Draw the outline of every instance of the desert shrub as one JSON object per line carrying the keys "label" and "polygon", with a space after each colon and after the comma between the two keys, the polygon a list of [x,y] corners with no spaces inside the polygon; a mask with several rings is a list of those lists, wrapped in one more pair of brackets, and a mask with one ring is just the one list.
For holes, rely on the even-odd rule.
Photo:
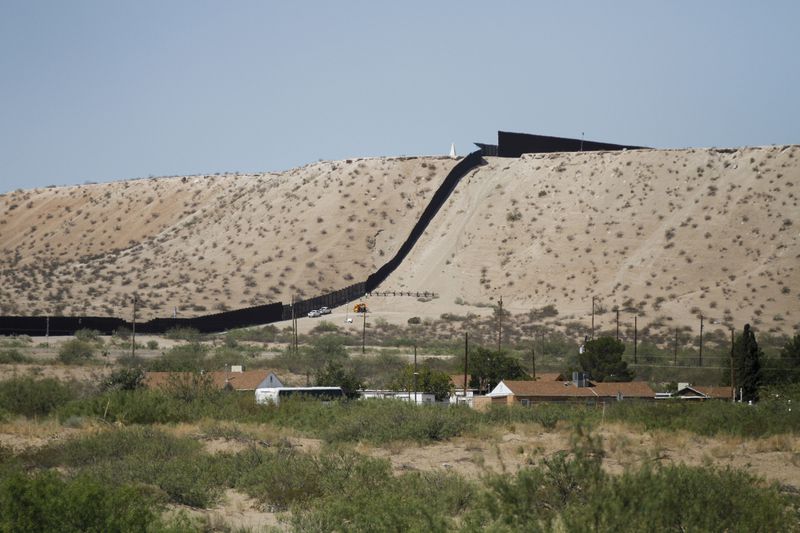
{"label": "desert shrub", "polygon": [[402,531],[448,532],[455,529],[454,518],[473,500],[475,486],[457,475],[440,472],[413,472],[396,477],[386,476],[379,482],[359,484],[360,479],[342,480],[342,489],[337,493],[328,493],[304,506],[297,505],[292,508],[291,522],[296,530],[312,532],[341,531],[349,532]]}
{"label": "desert shrub", "polygon": [[413,317],[412,317],[407,320],[407,323],[411,325],[418,325],[422,322],[420,317],[415,317],[417,316]]}
{"label": "desert shrub", "polygon": [[131,336],[131,329],[125,326],[121,326],[113,332],[113,337],[117,340],[125,341],[129,340]]}
{"label": "desert shrub", "polygon": [[332,322],[326,320],[322,320],[309,332],[313,335],[329,333],[340,333],[340,328]]}
{"label": "desert shrub", "polygon": [[58,416],[62,421],[74,416],[88,416],[100,418],[112,422],[144,424],[178,422],[192,420],[186,403],[175,400],[162,391],[156,390],[138,389],[133,391],[119,390],[112,390],[100,395],[81,399],[70,402],[58,410]]}
{"label": "desert shrub", "polygon": [[19,472],[0,480],[0,531],[24,531],[113,532],[157,530],[158,518],[158,507],[154,498],[141,490],[130,486],[109,487],[85,476],[63,481],[55,472],[42,472],[30,476]]}
{"label": "desert shrub", "polygon": [[67,402],[77,397],[80,391],[74,384],[57,380],[52,378],[36,379],[29,377],[18,377],[0,381],[0,406],[9,413],[28,417],[45,416]]}
{"label": "desert shrub", "polygon": [[95,349],[91,343],[81,340],[76,338],[63,343],[59,349],[58,356],[59,360],[66,364],[74,364],[91,359],[94,355]]}
{"label": "desert shrub", "polygon": [[789,388],[766,389],[764,400],[754,405],[724,401],[708,401],[700,403],[674,402],[618,402],[611,404],[605,415],[609,418],[641,426],[646,429],[685,430],[704,435],[728,434],[746,437],[757,437],[785,433],[797,433],[800,429],[800,411],[792,408],[792,399],[796,403],[800,397],[800,391]]}
{"label": "desert shrub", "polygon": [[197,372],[204,368],[207,349],[205,346],[199,343],[191,343],[191,344],[175,346],[165,352],[163,356],[145,361],[146,368],[150,371],[193,372]]}
{"label": "desert shrub", "polygon": [[144,368],[146,361],[145,359],[137,355],[132,355],[128,353],[117,358],[117,363],[125,367],[132,368]]}
{"label": "desert shrub", "polygon": [[158,349],[158,342],[155,340],[148,340],[146,344],[147,349],[151,350],[155,350]]}
{"label": "desert shrub", "polygon": [[330,442],[342,442],[365,441],[379,443],[401,440],[411,440],[420,442],[441,441],[463,434],[476,420],[477,413],[466,407],[456,407],[444,408],[437,406],[418,406],[393,400],[372,400],[370,401],[352,402],[333,406],[327,423],[319,428],[319,436]]}
{"label": "desert shrub", "polygon": [[609,475],[601,469],[603,450],[599,439],[579,428],[573,436],[571,453],[562,452],[541,461],[537,467],[525,468],[512,475],[506,473],[487,476],[485,480],[486,489],[464,519],[465,530],[515,530],[616,531],[630,532],[647,531],[797,531],[790,503],[773,488],[764,487],[759,481],[745,472],[679,465],[627,470],[620,476]]}
{"label": "desert shrub", "polygon": [[168,330],[164,333],[164,337],[174,340],[183,340],[191,342],[197,342],[202,340],[202,336],[198,330],[194,328],[181,326],[179,327],[174,327]]}
{"label": "desert shrub", "polygon": [[96,342],[100,341],[100,332],[96,330],[88,329],[81,329],[76,331],[74,335],[76,339],[86,342]]}
{"label": "desert shrub", "polygon": [[150,427],[133,427],[110,430],[46,446],[30,454],[28,459],[38,466],[51,468],[56,466],[80,468],[82,472],[108,485],[117,486],[133,483],[145,483],[157,486],[174,502],[199,507],[205,507],[213,503],[219,496],[221,485],[212,464],[214,458],[202,452],[200,442],[188,437],[175,437]]}
{"label": "desert shrub", "polygon": [[123,367],[114,370],[104,382],[102,388],[106,390],[112,389],[127,390],[133,390],[144,386],[144,371],[140,368]]}
{"label": "desert shrub", "polygon": [[0,350],[0,364],[24,363],[29,362],[31,359],[22,354],[19,350],[14,348]]}
{"label": "desert shrub", "polygon": [[575,423],[590,423],[598,418],[598,412],[596,408],[579,405],[541,403],[532,408],[519,405],[491,405],[488,411],[483,414],[483,420],[490,424],[535,423],[542,425],[545,429],[554,429],[559,421],[565,421]]}
{"label": "desert shrub", "polygon": [[265,419],[265,407],[256,405],[253,393],[243,394],[234,392],[226,393],[217,390],[205,391],[170,390],[146,389],[140,388],[132,391],[122,390],[110,390],[101,394],[72,401],[58,410],[59,419],[64,420],[72,416],[84,416],[101,418],[107,421],[134,424],[190,422],[205,418],[214,419],[252,421],[261,421]]}
{"label": "desert shrub", "polygon": [[588,518],[597,530],[626,532],[653,531],[798,531],[798,524],[784,498],[775,489],[761,486],[757,479],[743,471],[673,465],[625,472],[621,477],[610,477],[600,486],[596,487],[592,496],[587,502],[577,505],[570,505],[562,515],[566,530],[576,530],[586,525]]}
{"label": "desert shrub", "polygon": [[246,355],[243,351],[234,347],[226,346],[222,346],[215,349],[212,355],[207,358],[207,367],[210,369],[216,369],[229,368],[231,365],[244,364]]}
{"label": "desert shrub", "polygon": [[278,328],[273,325],[266,325],[266,326],[255,328],[237,329],[229,331],[226,336],[233,338],[239,341],[272,342],[274,342],[278,333]]}

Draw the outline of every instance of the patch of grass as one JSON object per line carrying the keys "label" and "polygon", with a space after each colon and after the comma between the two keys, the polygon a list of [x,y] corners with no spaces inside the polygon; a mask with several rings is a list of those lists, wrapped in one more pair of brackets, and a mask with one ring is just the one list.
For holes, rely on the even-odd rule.
{"label": "patch of grass", "polygon": [[19,377],[0,381],[0,408],[10,413],[31,418],[45,416],[69,401],[77,398],[81,391],[80,387],[76,383],[64,382],[53,378],[37,379],[30,377]]}
{"label": "patch of grass", "polygon": [[31,361],[31,359],[23,354],[16,348],[11,348],[7,349],[0,350],[0,364],[26,363]]}
{"label": "patch of grass", "polygon": [[158,517],[159,506],[155,497],[140,488],[129,486],[110,487],[86,476],[65,480],[53,472],[42,472],[32,475],[17,472],[0,480],[0,531],[157,531],[163,526]]}

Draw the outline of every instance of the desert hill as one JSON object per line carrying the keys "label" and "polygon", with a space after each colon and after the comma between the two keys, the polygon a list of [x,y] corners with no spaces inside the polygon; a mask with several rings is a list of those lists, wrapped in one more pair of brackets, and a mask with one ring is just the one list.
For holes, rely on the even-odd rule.
{"label": "desert hill", "polygon": [[[786,146],[724,150],[706,149],[532,154],[516,159],[486,157],[486,163],[465,176],[400,268],[379,289],[384,290],[436,291],[440,297],[425,303],[409,297],[371,298],[371,309],[402,322],[411,315],[437,317],[442,313],[483,313],[502,296],[505,308],[517,314],[554,305],[560,319],[586,321],[595,296],[598,327],[608,327],[615,307],[669,327],[694,325],[698,314],[719,323],[753,322],[764,331],[789,332],[800,328],[800,208],[800,148]],[[142,318],[173,315],[190,316],[226,309],[313,296],[363,280],[397,251],[442,180],[457,161],[443,158],[379,158],[317,163],[282,173],[155,178],[105,184],[17,191],[0,196],[0,308],[4,314],[92,314],[128,317],[133,291],[143,300]]]}
{"label": "desert hill", "polygon": [[0,311],[4,314],[68,314],[130,317],[132,293],[139,295],[141,319],[172,316],[175,307],[179,316],[192,316],[230,309],[313,296],[365,279],[395,253],[455,161],[447,158],[388,158],[322,162],[281,173],[251,175],[233,174],[143,179],[112,183],[16,191],[0,196]]}
{"label": "desert hill", "polygon": [[[706,316],[706,323],[757,324],[762,331],[787,332],[800,329],[800,148],[793,146],[726,150],[708,149],[530,154],[517,159],[487,158],[487,163],[464,178],[403,265],[384,285],[389,291],[435,286],[441,288],[441,306],[455,302],[496,304],[502,295],[504,308],[518,314],[553,304],[561,317],[588,322],[594,295],[598,327],[610,328],[615,306],[627,314],[637,310],[645,322],[696,328],[698,313]],[[405,301],[398,298],[391,306],[402,310]]]}

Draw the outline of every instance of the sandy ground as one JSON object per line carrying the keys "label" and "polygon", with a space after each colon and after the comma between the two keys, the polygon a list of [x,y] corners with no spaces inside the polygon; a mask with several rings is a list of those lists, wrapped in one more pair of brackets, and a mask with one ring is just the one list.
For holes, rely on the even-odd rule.
{"label": "sandy ground", "polygon": [[[425,303],[411,296],[369,298],[373,313],[402,323],[412,316],[437,317],[443,313],[487,313],[485,306],[503,297],[505,309],[518,313],[552,304],[560,311],[556,320],[588,322],[595,296],[598,328],[610,328],[616,305],[624,310],[624,327],[629,328],[633,309],[639,310],[639,328],[652,324],[697,329],[700,312],[706,317],[706,328],[751,322],[761,331],[792,332],[800,326],[800,232],[800,150],[796,145],[754,148],[531,154],[518,159],[491,158],[463,179],[401,267],[379,290],[435,291],[439,297]],[[140,317],[202,314],[219,309],[290,300],[292,294],[311,296],[361,280],[387,259],[403,240],[454,161],[441,158],[380,158],[317,163],[279,174],[198,176],[148,179],[106,184],[17,191],[0,196],[0,305],[6,310],[29,314],[60,311],[129,317],[131,292],[137,292],[143,302]]]}
{"label": "sandy ground", "polygon": [[473,171],[463,180],[400,268],[382,285],[381,290],[436,290],[441,296],[426,305],[407,297],[375,301],[374,310],[434,315],[444,312],[464,313],[475,310],[454,303],[496,303],[501,296],[506,309],[516,314],[551,304],[559,310],[559,318],[589,322],[593,295],[596,299],[596,327],[611,329],[615,317],[612,308],[622,308],[624,328],[632,326],[632,309],[639,309],[639,328],[661,321],[672,327],[698,328],[698,314],[706,316],[706,328],[725,328],[719,323],[753,323],[761,330],[791,331],[800,328],[800,300],[795,289],[800,283],[800,212],[798,200],[800,181],[800,149],[796,146],[718,150],[633,151],[608,153],[534,154],[517,159],[487,158],[488,164]]}
{"label": "sandy ground", "polygon": [[0,196],[0,313],[40,315],[55,313],[131,317],[133,292],[139,296],[138,316],[141,321],[154,317],[191,316],[279,301],[289,302],[293,295],[310,297],[363,280],[395,253],[456,160],[441,157],[357,159],[317,163],[277,174],[235,174],[157,178],[101,184],[16,191]]}

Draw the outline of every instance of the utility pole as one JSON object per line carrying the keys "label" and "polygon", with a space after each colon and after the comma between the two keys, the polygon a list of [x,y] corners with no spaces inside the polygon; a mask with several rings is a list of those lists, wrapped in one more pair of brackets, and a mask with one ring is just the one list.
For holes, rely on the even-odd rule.
{"label": "utility pole", "polygon": [[730,367],[731,377],[731,386],[733,393],[732,401],[735,402],[736,398],[735,368],[734,363],[734,327],[730,326],[731,338]]}
{"label": "utility pole", "polygon": [[540,335],[540,342],[541,354],[543,357],[545,350],[545,334],[543,330]]}
{"label": "utility pole", "polygon": [[533,344],[531,348],[532,366],[532,379],[535,380],[536,378],[536,374],[535,353],[535,347]]}
{"label": "utility pole", "polygon": [[702,314],[700,316],[700,326],[699,349],[699,366],[702,367],[703,341],[703,322],[704,318]]}
{"label": "utility pole", "polygon": [[616,340],[619,341],[619,309],[617,306],[616,311]]}
{"label": "utility pole", "polygon": [[502,335],[502,322],[503,304],[502,297],[501,295],[499,300],[498,321],[498,352],[501,351]]}
{"label": "utility pole", "polygon": [[417,402],[417,385],[418,385],[417,381],[418,377],[417,356],[417,346],[415,342],[414,347],[414,364],[413,381],[414,397],[413,401],[415,405]]}
{"label": "utility pole", "polygon": [[135,350],[136,342],[135,344],[136,322],[137,298],[137,296],[134,292],[133,299],[133,315],[132,326],[131,349],[131,353],[132,357],[135,357]]}
{"label": "utility pole", "polygon": [[674,352],[674,365],[676,366],[677,365],[677,361],[678,341],[678,328],[676,328],[675,331]]}
{"label": "utility pole", "polygon": [[365,352],[365,348],[366,328],[366,314],[367,316],[366,309],[362,312],[363,317],[362,332],[362,354],[366,353]]}
{"label": "utility pole", "polygon": [[465,332],[465,351],[464,374],[464,401],[466,402],[468,383],[468,332]]}
{"label": "utility pole", "polygon": [[591,328],[591,340],[594,340],[595,320],[595,296],[592,296],[592,307]]}
{"label": "utility pole", "polygon": [[292,332],[291,349],[292,355],[296,356],[295,350],[296,338],[295,331],[296,333],[295,313],[294,298],[294,294],[291,297],[291,302],[290,306],[291,312]]}
{"label": "utility pole", "polygon": [[634,364],[637,364],[638,336],[638,334],[637,315],[634,315]]}

